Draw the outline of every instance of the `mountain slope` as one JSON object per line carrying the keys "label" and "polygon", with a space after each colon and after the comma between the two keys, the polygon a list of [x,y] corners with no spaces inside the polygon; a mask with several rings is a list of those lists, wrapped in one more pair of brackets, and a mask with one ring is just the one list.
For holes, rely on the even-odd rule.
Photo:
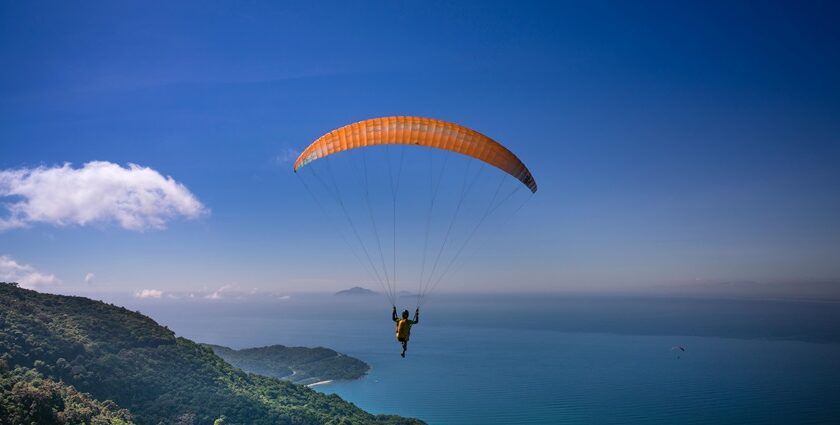
{"label": "mountain slope", "polygon": [[177,423],[210,424],[224,415],[226,424],[266,424],[421,423],[420,421],[392,416],[373,416],[334,395],[323,395],[305,387],[271,378],[246,373],[228,364],[208,348],[182,338],[143,315],[123,308],[84,298],[44,294],[7,284],[0,284],[0,355],[7,369],[21,367],[35,370],[50,380],[63,382],[99,400],[110,400],[131,412],[134,422],[140,425],[151,425]]}

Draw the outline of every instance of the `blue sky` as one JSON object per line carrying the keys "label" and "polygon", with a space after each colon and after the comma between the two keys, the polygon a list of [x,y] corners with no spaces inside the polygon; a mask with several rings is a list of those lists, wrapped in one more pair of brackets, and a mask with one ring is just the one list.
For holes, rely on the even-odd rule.
{"label": "blue sky", "polygon": [[[91,161],[150,168],[197,200],[204,209],[176,208],[162,215],[163,224],[128,228],[113,219],[35,221],[0,232],[0,254],[7,264],[6,275],[42,273],[43,286],[70,292],[215,291],[222,287],[275,292],[330,291],[365,282],[366,277],[342,244],[312,216],[318,213],[284,159],[330,129],[362,119],[391,115],[431,116],[467,125],[503,142],[531,168],[541,189],[512,222],[499,231],[447,288],[451,290],[620,291],[659,285],[737,281],[782,282],[791,285],[840,280],[840,55],[837,5],[827,3],[637,2],[380,2],[376,3],[182,2],[107,2],[65,3],[1,2],[0,15],[0,171],[70,166],[75,171]],[[5,206],[21,201],[20,194],[2,197]]]}

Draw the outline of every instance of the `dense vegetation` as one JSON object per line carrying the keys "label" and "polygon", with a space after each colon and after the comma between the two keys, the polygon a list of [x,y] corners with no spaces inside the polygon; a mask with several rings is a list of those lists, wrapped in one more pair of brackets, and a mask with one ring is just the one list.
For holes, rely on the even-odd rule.
{"label": "dense vegetation", "polygon": [[249,372],[272,377],[287,379],[295,383],[308,384],[324,380],[347,379],[356,379],[362,376],[369,370],[369,366],[360,360],[323,347],[312,348],[300,347],[288,347],[280,345],[239,350],[234,350],[223,346],[208,345],[217,355],[232,365]]}
{"label": "dense vegetation", "polygon": [[[84,298],[44,294],[19,288],[13,284],[0,284],[0,366],[3,376],[0,412],[5,419],[13,414],[30,415],[8,423],[59,423],[65,409],[90,411],[89,419],[73,419],[66,423],[113,424],[134,422],[139,425],[175,424],[317,424],[420,423],[420,421],[393,416],[371,415],[334,395],[323,395],[300,385],[244,372],[226,363],[210,349],[175,335],[146,316],[123,308]],[[33,397],[58,420],[50,422],[33,418],[31,413],[15,413],[31,407],[25,404]]]}
{"label": "dense vegetation", "polygon": [[81,393],[66,384],[43,378],[37,371],[24,368],[17,368],[13,370],[3,370],[0,374],[0,424],[30,425],[49,424],[73,425],[80,424],[105,425],[132,425],[131,416],[127,410],[121,409],[111,401],[99,402],[87,394]]}

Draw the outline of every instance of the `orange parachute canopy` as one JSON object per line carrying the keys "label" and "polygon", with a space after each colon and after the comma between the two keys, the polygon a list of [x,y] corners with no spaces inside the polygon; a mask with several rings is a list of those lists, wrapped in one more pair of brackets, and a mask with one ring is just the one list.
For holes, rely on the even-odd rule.
{"label": "orange parachute canopy", "polygon": [[352,149],[377,145],[416,145],[456,152],[479,160],[498,168],[519,180],[533,192],[537,190],[536,182],[528,169],[511,151],[492,139],[478,132],[463,126],[436,119],[407,116],[391,116],[360,121],[334,130],[320,137],[305,149],[294,163],[294,172],[313,161],[340,152]]}

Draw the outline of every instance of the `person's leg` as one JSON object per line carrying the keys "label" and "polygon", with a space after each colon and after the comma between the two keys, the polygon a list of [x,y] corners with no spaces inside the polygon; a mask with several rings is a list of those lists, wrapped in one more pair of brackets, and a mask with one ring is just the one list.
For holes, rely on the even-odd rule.
{"label": "person's leg", "polygon": [[404,357],[405,357],[405,353],[407,349],[408,340],[406,339],[405,338],[402,342],[403,352],[402,350],[401,356]]}

